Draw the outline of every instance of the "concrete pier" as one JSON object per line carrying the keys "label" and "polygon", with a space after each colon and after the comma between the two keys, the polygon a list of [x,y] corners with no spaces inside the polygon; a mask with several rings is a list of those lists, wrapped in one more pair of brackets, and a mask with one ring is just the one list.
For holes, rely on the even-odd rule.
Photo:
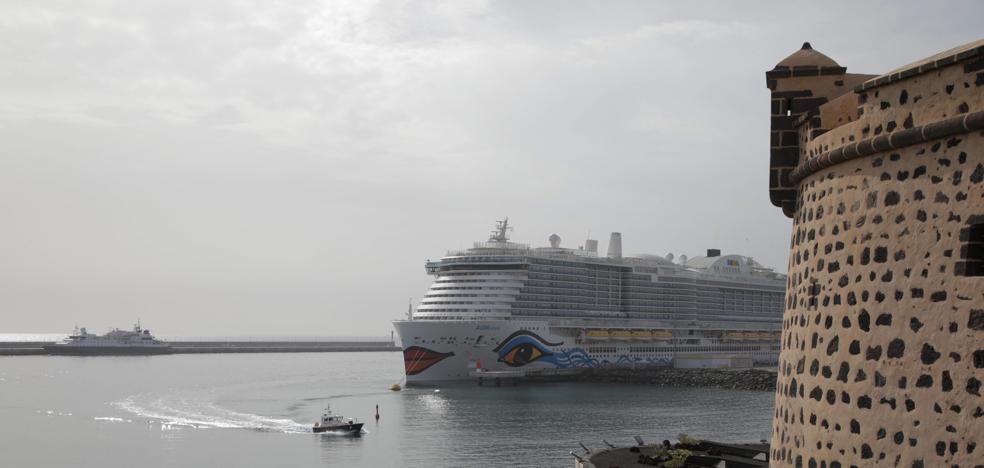
{"label": "concrete pier", "polygon": [[619,367],[611,367],[559,369],[515,370],[493,371],[472,371],[468,374],[480,386],[511,386],[526,382],[530,383],[557,382],[580,382],[647,385],[658,386],[721,388],[742,390],[773,391],[776,385],[777,369],[771,368],[722,369],[698,368],[677,368],[660,366]]}
{"label": "concrete pier", "polygon": [[[400,348],[390,341],[278,341],[274,340],[256,341],[170,341],[173,354],[235,353],[278,353],[311,352],[365,352],[384,351],[391,352],[400,351]],[[0,356],[39,355],[47,354],[42,347],[52,342],[5,342],[0,344]]]}
{"label": "concrete pier", "polygon": [[469,375],[477,380],[479,386],[489,385],[493,385],[497,387],[502,386],[503,381],[514,386],[517,385],[519,380],[526,377],[526,373],[521,370],[489,371],[480,370],[469,372]]}
{"label": "concrete pier", "polygon": [[46,344],[50,344],[47,342],[5,342],[0,344],[0,356],[4,355],[8,356],[27,355],[35,355],[46,354],[44,350],[41,347]]}

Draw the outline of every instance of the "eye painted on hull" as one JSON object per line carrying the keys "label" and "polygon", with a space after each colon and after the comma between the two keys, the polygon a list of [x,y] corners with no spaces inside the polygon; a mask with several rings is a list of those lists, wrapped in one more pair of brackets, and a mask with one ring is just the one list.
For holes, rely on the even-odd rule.
{"label": "eye painted on hull", "polygon": [[517,339],[524,338],[524,336],[527,340],[531,339],[542,345],[551,346],[559,346],[563,345],[563,342],[553,343],[547,341],[535,333],[527,330],[520,330],[511,334],[503,340],[500,345],[493,349],[493,352],[497,352],[508,347]]}
{"label": "eye painted on hull", "polygon": [[541,337],[534,333],[526,330],[520,330],[512,334],[508,337],[498,346],[493,351],[498,353],[499,359],[498,360],[512,367],[520,367],[554,354],[547,347],[549,346],[560,346],[564,342],[554,343],[548,342]]}
{"label": "eye painted on hull", "polygon": [[500,355],[499,361],[513,367],[520,367],[535,361],[545,356],[551,355],[551,353],[531,343],[525,342],[516,345]]}

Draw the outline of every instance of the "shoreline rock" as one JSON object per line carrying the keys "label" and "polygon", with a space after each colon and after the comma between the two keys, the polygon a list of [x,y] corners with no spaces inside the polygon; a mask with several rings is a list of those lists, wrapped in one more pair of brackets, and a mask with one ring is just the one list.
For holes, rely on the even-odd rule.
{"label": "shoreline rock", "polygon": [[605,383],[637,384],[672,387],[696,387],[767,391],[775,390],[778,372],[774,369],[753,368],[747,369],[683,369],[666,367],[618,368],[613,367],[589,368],[571,378],[575,381]]}

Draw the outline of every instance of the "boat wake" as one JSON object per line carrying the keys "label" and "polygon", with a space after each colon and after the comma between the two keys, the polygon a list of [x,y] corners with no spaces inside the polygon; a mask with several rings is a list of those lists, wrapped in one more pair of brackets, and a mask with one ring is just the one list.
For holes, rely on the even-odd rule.
{"label": "boat wake", "polygon": [[94,417],[93,419],[98,421],[117,422],[133,422],[129,419],[125,420],[123,418],[113,417]]}
{"label": "boat wake", "polygon": [[239,412],[219,407],[213,403],[191,399],[170,399],[146,395],[135,395],[114,403],[116,407],[159,424],[168,429],[181,427],[239,429],[288,433],[310,433],[310,428],[290,419],[274,418],[255,414]]}

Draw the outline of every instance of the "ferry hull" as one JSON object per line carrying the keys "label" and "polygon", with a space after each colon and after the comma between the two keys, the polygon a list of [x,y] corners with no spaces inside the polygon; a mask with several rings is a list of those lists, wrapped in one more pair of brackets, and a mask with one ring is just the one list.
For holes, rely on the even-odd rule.
{"label": "ferry hull", "polygon": [[155,355],[172,354],[173,352],[169,346],[165,347],[154,347],[144,346],[140,347],[110,346],[75,346],[47,345],[42,347],[47,354],[54,355],[83,356],[108,356],[131,355]]}

